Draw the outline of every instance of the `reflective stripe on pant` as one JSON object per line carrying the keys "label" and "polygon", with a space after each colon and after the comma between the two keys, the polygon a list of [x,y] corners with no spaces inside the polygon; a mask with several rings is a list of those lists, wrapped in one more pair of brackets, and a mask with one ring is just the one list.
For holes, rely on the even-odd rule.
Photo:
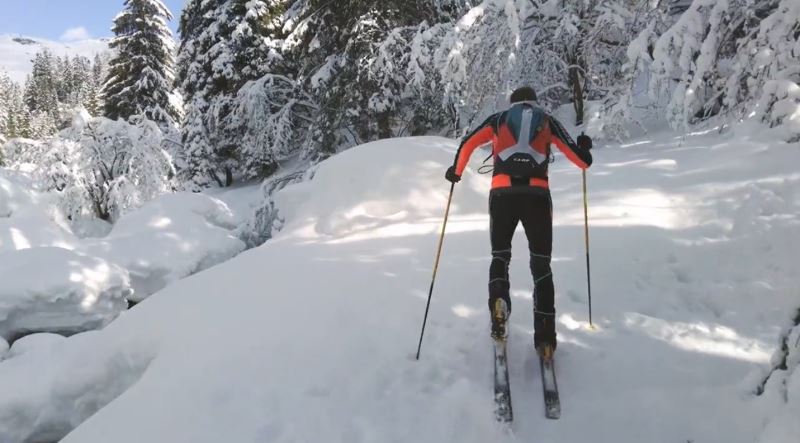
{"label": "reflective stripe on pant", "polygon": [[552,236],[552,203],[549,193],[511,193],[491,196],[489,204],[492,257],[489,273],[489,305],[497,296],[505,299],[510,305],[508,268],[511,257],[511,246],[514,232],[519,222],[523,225],[528,242],[530,257],[530,267],[534,283],[534,320],[535,334],[534,341],[537,346],[544,341],[556,345],[554,294],[551,266]]}

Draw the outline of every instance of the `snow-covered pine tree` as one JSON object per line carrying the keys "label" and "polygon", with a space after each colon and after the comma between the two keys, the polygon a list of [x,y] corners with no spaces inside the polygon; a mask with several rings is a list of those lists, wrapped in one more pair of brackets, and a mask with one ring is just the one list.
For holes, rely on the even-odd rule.
{"label": "snow-covered pine tree", "polygon": [[70,61],[72,74],[70,80],[70,86],[68,102],[72,108],[80,107],[84,107],[88,99],[90,93],[92,80],[92,66],[91,62],[87,57],[77,56]]}
{"label": "snow-covered pine tree", "polygon": [[68,55],[61,57],[54,57],[55,74],[56,93],[59,103],[68,103],[70,94],[74,88],[73,81],[73,73],[71,61]]}
{"label": "snow-covered pine tree", "polygon": [[681,14],[687,10],[690,6],[693,0],[667,0],[667,10],[668,14],[672,16],[676,16]]}
{"label": "snow-covered pine tree", "polygon": [[206,122],[206,118],[212,94],[209,90],[215,86],[211,71],[211,60],[207,60],[207,55],[214,43],[219,40],[219,31],[216,25],[217,3],[203,0],[192,0],[186,3],[180,19],[179,32],[181,39],[177,59],[177,80],[184,99],[184,110],[185,114],[182,135],[183,151],[177,162],[183,179],[190,187],[206,186],[212,181],[221,182],[217,172],[222,160],[214,148]]}
{"label": "snow-covered pine tree", "polygon": [[2,146],[9,137],[7,135],[8,125],[11,115],[11,98],[13,83],[10,79],[4,72],[0,72],[0,146]]}
{"label": "snow-covered pine tree", "polygon": [[10,101],[11,89],[13,84],[6,74],[4,72],[0,72],[0,164],[2,164],[2,146],[9,137],[7,135],[7,127],[11,112],[11,99]]}
{"label": "snow-covered pine tree", "polygon": [[405,80],[410,76],[405,67],[411,56],[405,52],[420,23],[436,23],[437,17],[455,13],[460,2],[423,0],[407,1],[387,1],[353,0],[335,3],[318,0],[297,0],[289,9],[290,17],[287,22],[292,31],[286,39],[285,54],[303,89],[315,97],[320,110],[310,127],[309,140],[305,148],[305,156],[323,158],[342,147],[397,134],[400,128],[407,126],[406,109],[400,104],[409,98],[404,96]]}
{"label": "snow-covered pine tree", "polygon": [[102,87],[107,73],[108,64],[107,59],[98,54],[96,54],[92,63],[88,86],[83,103],[84,108],[93,116],[98,116],[102,113],[103,109]]}
{"label": "snow-covered pine tree", "polygon": [[783,126],[786,132],[785,137],[790,142],[800,141],[800,2],[789,0],[772,0],[758,3],[752,13],[751,20],[761,20],[755,31],[746,35],[740,42],[732,68],[733,75],[729,76],[725,84],[727,92],[722,102],[726,108],[737,112],[740,118],[754,108],[757,117],[772,127]]}
{"label": "snow-covered pine tree", "polygon": [[114,25],[112,29],[116,36],[109,45],[116,53],[110,62],[107,80],[103,87],[104,115],[112,119],[127,119],[135,115],[142,115],[149,119],[167,127],[176,125],[180,120],[180,113],[172,101],[174,90],[174,41],[167,23],[173,16],[161,0],[126,0],[124,9],[114,20]]}
{"label": "snow-covered pine tree", "polygon": [[682,127],[733,111],[738,118],[753,113],[771,126],[783,125],[788,130],[787,139],[794,140],[800,139],[800,85],[800,4],[791,0],[695,0],[672,26],[660,36],[654,47],[651,83],[651,94],[657,97],[662,90],[668,93],[667,116],[673,127]]}
{"label": "snow-covered pine tree", "polygon": [[629,136],[632,123],[644,131],[645,120],[654,115],[655,105],[642,92],[646,89],[653,57],[654,46],[659,37],[673,22],[670,16],[670,9],[662,4],[645,1],[634,0],[626,2],[628,14],[619,14],[624,21],[624,28],[616,27],[621,34],[619,39],[623,44],[607,66],[600,65],[609,75],[605,76],[606,81],[593,80],[592,83],[600,86],[601,93],[594,96],[602,102],[594,129],[596,134],[618,139]]}
{"label": "snow-covered pine tree", "polygon": [[[252,101],[261,94],[251,92],[260,88],[252,85],[247,91],[241,91],[249,82],[258,80],[266,74],[282,75],[280,50],[282,32],[280,19],[287,2],[280,0],[228,0],[221,16],[224,25],[221,29],[228,40],[226,47],[230,52],[231,58],[221,52],[220,57],[225,67],[214,73],[215,77],[225,79],[225,86],[210,107],[208,125],[216,128],[215,141],[220,152],[233,153],[234,162],[226,162],[226,183],[229,170],[236,176],[243,179],[268,176],[277,166],[275,151],[286,147],[273,145],[281,142],[281,137],[252,138],[248,136],[254,132],[259,135],[265,135],[261,129],[275,120],[284,121],[289,117],[273,107],[286,93],[284,86],[293,87],[280,81],[280,76],[259,86],[275,87],[274,91],[266,91],[265,102],[259,104]],[[264,111],[264,115],[258,115],[258,107]]]}
{"label": "snow-covered pine tree", "polygon": [[34,56],[32,72],[27,79],[24,92],[24,101],[30,114],[30,138],[42,138],[53,134],[57,131],[60,121],[60,109],[58,97],[58,84],[53,55],[46,49]]}
{"label": "snow-covered pine tree", "polygon": [[21,87],[10,79],[7,75],[0,73],[0,135],[7,140],[19,137],[29,137],[28,112],[23,101],[23,96]]}
{"label": "snow-covered pine tree", "polygon": [[239,143],[248,122],[232,115],[239,90],[249,81],[257,79],[268,72],[272,72],[274,64],[280,60],[277,50],[278,44],[274,37],[281,29],[279,18],[288,2],[280,0],[228,0],[217,2],[192,0],[184,8],[180,25],[181,42],[178,58],[178,76],[185,103],[186,118],[182,136],[184,149],[181,167],[184,179],[198,186],[205,186],[212,182],[225,186],[232,184],[236,175],[253,176],[260,170],[269,170],[273,165],[268,155],[262,155],[261,150],[268,150],[270,146],[259,146],[247,153],[248,160],[243,163],[243,155]]}
{"label": "snow-covered pine tree", "polygon": [[654,59],[652,67],[651,94],[655,96],[666,90],[670,94],[666,111],[668,121],[674,127],[684,127],[719,112],[724,86],[721,73],[719,60],[730,59],[736,49],[733,40],[736,28],[742,25],[752,0],[695,0],[672,27],[659,38],[654,47]]}

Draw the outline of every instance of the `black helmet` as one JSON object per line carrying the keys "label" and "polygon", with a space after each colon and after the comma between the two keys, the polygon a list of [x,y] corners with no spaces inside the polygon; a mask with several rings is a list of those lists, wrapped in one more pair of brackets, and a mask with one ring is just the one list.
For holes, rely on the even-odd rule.
{"label": "black helmet", "polygon": [[528,86],[523,86],[513,91],[510,97],[510,103],[514,103],[526,101],[536,101],[537,99],[536,92],[532,87]]}

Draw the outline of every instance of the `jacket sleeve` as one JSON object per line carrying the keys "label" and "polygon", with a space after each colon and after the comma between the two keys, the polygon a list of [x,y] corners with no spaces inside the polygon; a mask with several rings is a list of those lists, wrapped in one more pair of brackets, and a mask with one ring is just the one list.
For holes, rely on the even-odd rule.
{"label": "jacket sleeve", "polygon": [[592,156],[589,150],[581,149],[572,139],[559,121],[551,116],[549,118],[551,133],[551,143],[555,145],[575,165],[582,169],[587,169],[592,163]]}
{"label": "jacket sleeve", "polygon": [[455,171],[458,176],[461,176],[469,161],[469,159],[475,149],[492,141],[494,133],[494,122],[499,114],[494,114],[486,119],[483,123],[465,137],[460,145],[454,160]]}

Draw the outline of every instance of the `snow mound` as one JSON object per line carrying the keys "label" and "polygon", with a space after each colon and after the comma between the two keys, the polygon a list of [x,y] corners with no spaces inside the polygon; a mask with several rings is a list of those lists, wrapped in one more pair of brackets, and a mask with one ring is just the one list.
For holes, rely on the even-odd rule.
{"label": "snow mound", "polygon": [[10,341],[22,335],[43,331],[70,334],[103,327],[127,308],[126,298],[131,292],[127,271],[102,259],[83,256],[62,248],[41,247],[9,252],[0,254],[0,336]]}
{"label": "snow mound", "polygon": [[[97,331],[91,331],[72,336],[65,340],[45,338],[38,334],[19,340],[14,347],[27,349],[0,362],[0,437],[1,442],[44,442],[57,441],[72,429],[92,415],[100,406],[106,404],[130,387],[144,372],[152,358],[152,351],[140,337],[138,342],[120,342],[112,343],[101,340]],[[32,342],[24,343],[28,338]]]}
{"label": "snow mound", "polygon": [[[253,204],[253,192],[248,188],[226,192],[221,196],[240,206],[236,213],[221,199],[202,194],[180,193],[163,195],[124,215],[106,235],[102,226],[93,226],[86,220],[65,221],[54,208],[56,196],[50,194],[35,192],[34,180],[27,173],[0,168],[0,253],[39,247],[58,247],[71,250],[82,255],[96,257],[127,269],[134,290],[130,300],[140,301],[172,282],[227,260],[243,251],[247,245],[237,237],[237,227],[246,221],[242,212],[250,209],[245,203]],[[75,232],[90,238],[78,238]]]}
{"label": "snow mound", "polygon": [[63,343],[66,337],[57,334],[49,333],[36,333],[34,334],[30,334],[15,341],[6,355],[5,358],[14,358],[29,352],[36,351],[40,351],[49,352],[50,349]]}
{"label": "snow mound", "polygon": [[223,262],[240,253],[246,248],[245,244],[234,235],[237,219],[228,206],[220,200],[200,194],[186,193],[167,194],[122,217],[105,238],[85,240],[84,249],[88,254],[102,257],[127,269],[130,273],[134,292],[131,300],[140,301],[170,283]]}
{"label": "snow mound", "polygon": [[49,209],[49,196],[36,192],[33,181],[28,174],[21,172],[0,168],[0,253],[35,247],[61,247],[69,249],[75,249],[77,243],[77,239],[65,224],[60,222]]}
{"label": "snow mound", "polygon": [[18,175],[6,170],[0,170],[0,218],[6,218],[11,217],[13,213],[17,211],[21,208],[27,207],[32,205],[35,198],[29,187],[22,186],[18,181],[22,178],[17,176],[13,179],[7,175]]}

